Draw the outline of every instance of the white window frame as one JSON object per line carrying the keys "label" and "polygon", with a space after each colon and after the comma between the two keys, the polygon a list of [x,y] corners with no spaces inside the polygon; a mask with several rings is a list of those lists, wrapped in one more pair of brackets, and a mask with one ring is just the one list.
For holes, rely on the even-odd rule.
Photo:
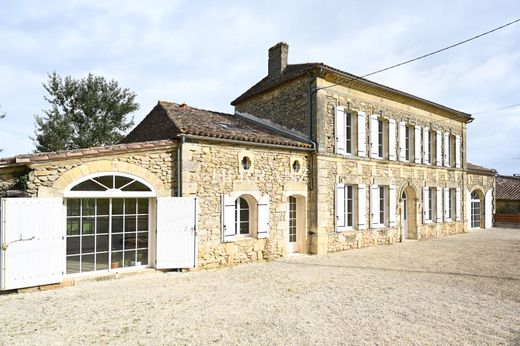
{"label": "white window frame", "polygon": [[[234,224],[235,236],[236,238],[247,237],[252,237],[252,208],[250,204],[245,197],[239,196],[235,201],[235,226]],[[248,219],[247,223],[248,227],[248,233],[240,233],[241,223],[245,223],[241,219],[241,211],[244,210],[240,205],[240,200],[244,200],[247,205],[248,215]]]}
{"label": "white window frame", "polygon": [[387,227],[388,225],[388,186],[379,186],[379,211],[378,209],[379,214],[377,218],[378,222],[378,224],[382,227]]}
{"label": "white window frame", "polygon": [[[134,197],[139,198],[156,197],[156,192],[152,185],[143,179],[130,174],[117,172],[103,172],[101,173],[96,173],[85,176],[71,183],[64,191],[63,198],[117,198]],[[103,176],[111,176],[119,176],[128,178],[143,184],[148,187],[151,191],[123,191],[120,189],[109,189],[105,191],[74,191],[70,190],[82,182]]]}
{"label": "white window frame", "polygon": [[378,118],[377,121],[377,134],[378,138],[377,149],[377,153],[376,158],[381,159],[385,158],[386,140],[387,136],[385,133],[385,128],[386,128],[384,119]]}
{"label": "white window frame", "polygon": [[[336,185],[336,209],[335,207],[336,215],[336,228],[338,232],[349,230],[353,230],[356,223],[358,214],[357,209],[358,199],[357,201],[358,188],[356,185],[346,184],[342,184],[340,183]],[[351,215],[351,219],[349,223],[349,213]],[[340,220],[343,216],[344,220]],[[343,197],[343,200],[338,200]],[[350,209],[349,206],[349,200],[350,202]],[[343,206],[342,210],[339,209]],[[350,197],[348,196],[350,191]]]}

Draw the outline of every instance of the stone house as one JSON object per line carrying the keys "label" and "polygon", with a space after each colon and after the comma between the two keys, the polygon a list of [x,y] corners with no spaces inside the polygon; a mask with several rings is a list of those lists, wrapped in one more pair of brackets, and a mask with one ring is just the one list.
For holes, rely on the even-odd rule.
{"label": "stone house", "polygon": [[520,176],[512,176],[496,175],[496,207],[495,226],[500,227],[520,227]]}
{"label": "stone house", "polygon": [[[0,289],[7,289],[48,284],[94,273],[119,272],[143,267],[168,268],[200,268],[277,258],[292,253],[324,254],[329,252],[465,232],[471,228],[491,227],[494,204],[494,171],[469,164],[466,160],[466,125],[474,119],[470,115],[350,74],[320,63],[288,64],[288,45],[280,42],[269,50],[268,75],[232,102],[236,114],[227,114],[161,101],[128,135],[120,145],[50,153],[23,155],[0,160],[0,197],[27,196],[23,198],[3,198],[1,206],[1,258]],[[41,265],[41,255],[49,258],[45,266]]]}

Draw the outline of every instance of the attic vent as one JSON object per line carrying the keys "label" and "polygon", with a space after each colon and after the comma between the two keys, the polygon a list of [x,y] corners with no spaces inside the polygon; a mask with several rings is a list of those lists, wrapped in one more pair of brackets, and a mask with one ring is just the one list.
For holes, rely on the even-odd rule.
{"label": "attic vent", "polygon": [[251,131],[250,129],[246,128],[243,127],[235,124],[221,123],[216,123],[220,126],[226,129],[230,129],[235,130],[248,132]]}

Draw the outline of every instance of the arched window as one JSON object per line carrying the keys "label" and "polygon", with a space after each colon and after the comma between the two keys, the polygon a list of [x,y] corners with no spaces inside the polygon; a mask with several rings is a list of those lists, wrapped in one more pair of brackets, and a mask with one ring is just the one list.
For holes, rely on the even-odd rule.
{"label": "arched window", "polygon": [[69,274],[148,265],[149,257],[150,202],[149,197],[155,196],[151,186],[146,182],[136,177],[126,174],[117,173],[111,174],[104,173],[85,177],[72,185],[64,193],[67,208],[66,239],[66,272]]}
{"label": "arched window", "polygon": [[471,207],[471,228],[477,228],[481,227],[481,204],[480,197],[477,191],[473,191],[471,194],[470,209]]}
{"label": "arched window", "polygon": [[250,235],[251,231],[251,210],[249,204],[245,198],[240,197],[235,200],[235,235]]}

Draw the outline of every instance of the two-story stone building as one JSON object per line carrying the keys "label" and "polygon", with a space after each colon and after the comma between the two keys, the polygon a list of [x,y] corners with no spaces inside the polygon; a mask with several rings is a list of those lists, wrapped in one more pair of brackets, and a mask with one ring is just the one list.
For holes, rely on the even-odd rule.
{"label": "two-story stone building", "polygon": [[[225,114],[161,101],[125,139],[122,144],[108,147],[16,156],[0,160],[0,196],[25,195],[32,198],[7,198],[2,200],[1,258],[3,271],[0,275],[1,290],[46,284],[87,274],[117,272],[145,267],[166,268],[206,267],[276,258],[294,252],[315,254],[464,232],[471,228],[490,227],[493,210],[494,171],[466,163],[466,125],[473,120],[470,115],[370,81],[322,64],[288,64],[288,45],[280,42],[269,50],[268,75],[234,101],[235,114]],[[50,259],[41,266],[41,255]],[[33,217],[23,218],[29,212]]]}

